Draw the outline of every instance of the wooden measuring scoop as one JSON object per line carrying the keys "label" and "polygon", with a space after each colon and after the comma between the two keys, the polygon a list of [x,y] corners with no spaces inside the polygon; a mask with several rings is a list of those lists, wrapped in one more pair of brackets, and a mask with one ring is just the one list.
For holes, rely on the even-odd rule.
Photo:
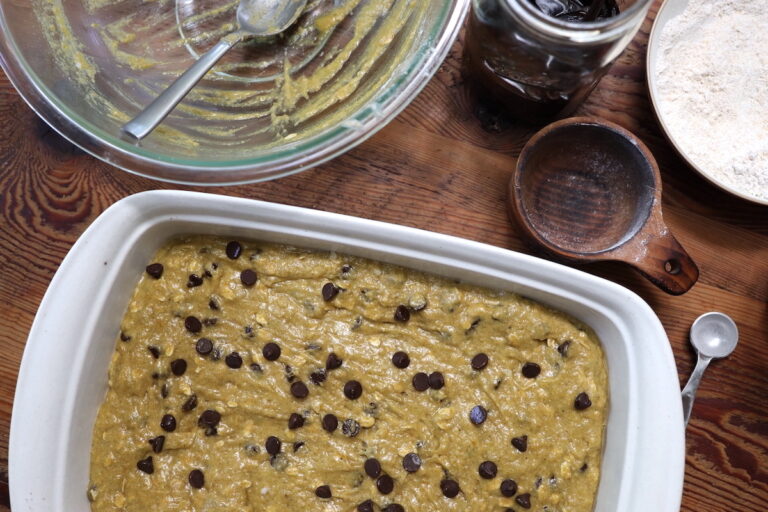
{"label": "wooden measuring scoop", "polygon": [[521,152],[514,175],[509,186],[509,212],[531,238],[556,256],[576,262],[611,260],[623,261],[633,266],[664,291],[676,295],[686,293],[697,280],[699,273],[697,266],[673,236],[663,221],[661,207],[661,181],[657,163],[647,147],[631,133],[615,124],[594,118],[580,117],[567,119],[548,125],[531,138]]}

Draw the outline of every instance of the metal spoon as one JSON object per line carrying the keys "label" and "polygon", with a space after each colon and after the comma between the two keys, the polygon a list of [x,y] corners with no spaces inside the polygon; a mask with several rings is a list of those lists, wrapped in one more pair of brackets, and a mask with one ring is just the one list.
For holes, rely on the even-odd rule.
{"label": "metal spoon", "polygon": [[225,36],[213,47],[201,57],[136,117],[124,125],[123,131],[138,140],[142,139],[152,131],[176,106],[229,49],[247,37],[254,36],[268,36],[277,34],[285,30],[296,21],[306,5],[307,0],[240,0],[237,10],[237,30]]}
{"label": "metal spoon", "polygon": [[697,353],[698,359],[694,370],[682,392],[683,407],[685,424],[689,421],[696,392],[703,374],[712,359],[724,358],[733,352],[738,342],[738,329],[735,323],[728,315],[717,312],[709,312],[696,319],[690,328],[690,340]]}

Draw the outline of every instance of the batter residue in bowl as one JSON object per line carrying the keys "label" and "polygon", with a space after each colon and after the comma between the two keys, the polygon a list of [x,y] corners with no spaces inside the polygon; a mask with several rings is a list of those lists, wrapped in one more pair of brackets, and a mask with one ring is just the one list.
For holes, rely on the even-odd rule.
{"label": "batter residue in bowl", "polygon": [[[413,45],[428,7],[428,3],[415,0],[312,0],[296,25],[280,36],[252,39],[234,48],[177,109],[188,121],[169,131],[167,122],[160,134],[171,135],[195,147],[200,138],[223,146],[258,145],[267,146],[309,136],[348,119],[395,78],[392,71],[417,49]],[[196,58],[233,29],[238,1],[194,0],[86,0],[71,2],[60,0],[32,0],[57,65],[82,91],[87,101],[122,125],[131,116],[127,115],[144,107]]]}
{"label": "batter residue in bowl", "polygon": [[591,512],[598,482],[608,394],[605,360],[595,333],[569,317],[526,299],[360,258],[265,244],[193,237],[175,240],[160,250],[142,278],[129,305],[109,371],[109,387],[94,428],[89,495],[93,511],[249,510],[256,511],[488,511],[510,509]]}

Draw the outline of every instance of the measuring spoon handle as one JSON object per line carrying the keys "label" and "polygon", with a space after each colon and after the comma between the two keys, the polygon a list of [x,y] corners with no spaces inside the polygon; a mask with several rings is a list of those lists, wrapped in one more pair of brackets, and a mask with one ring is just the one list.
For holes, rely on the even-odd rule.
{"label": "measuring spoon handle", "polygon": [[243,39],[246,33],[238,31],[224,37],[201,57],[141,112],[133,119],[123,126],[123,131],[138,140],[142,139],[154,130],[154,129],[176,106],[230,48]]}
{"label": "measuring spoon handle", "polygon": [[712,359],[709,357],[699,355],[696,366],[684,388],[682,391],[682,397],[684,420],[686,426],[688,424],[691,414],[696,392],[699,386],[702,376]]}

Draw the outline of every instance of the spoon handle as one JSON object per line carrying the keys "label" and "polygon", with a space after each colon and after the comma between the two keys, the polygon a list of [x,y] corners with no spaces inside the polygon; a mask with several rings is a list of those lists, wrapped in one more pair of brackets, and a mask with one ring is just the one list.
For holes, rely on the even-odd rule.
{"label": "spoon handle", "polygon": [[710,357],[703,356],[699,355],[696,366],[684,388],[682,391],[682,398],[684,418],[685,425],[688,424],[691,414],[696,392],[698,388],[704,372],[711,361]]}
{"label": "spoon handle", "polygon": [[148,135],[176,106],[229,49],[243,39],[246,33],[239,31],[224,37],[214,46],[202,56],[141,112],[133,119],[123,126],[123,131],[138,140]]}

